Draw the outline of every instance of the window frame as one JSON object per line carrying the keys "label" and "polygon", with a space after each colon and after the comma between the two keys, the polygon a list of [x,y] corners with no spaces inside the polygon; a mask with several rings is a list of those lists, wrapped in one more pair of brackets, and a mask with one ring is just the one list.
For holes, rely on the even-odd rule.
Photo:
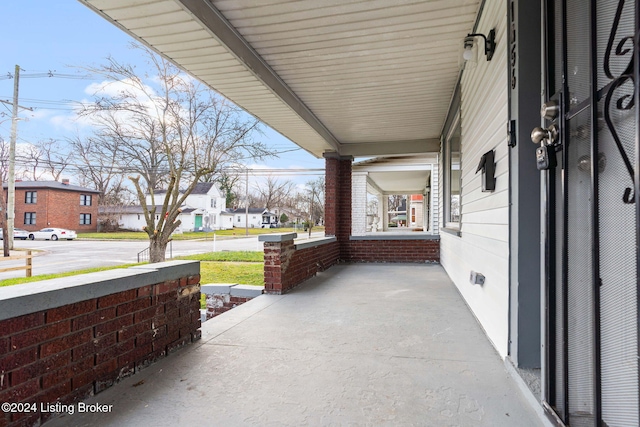
{"label": "window frame", "polygon": [[[36,225],[37,223],[37,217],[36,212],[24,212],[24,225]],[[27,222],[27,221],[29,217],[29,222]]]}
{"label": "window frame", "polygon": [[[461,114],[459,108],[445,134],[443,148],[443,155],[445,179],[444,180],[444,215],[443,220],[445,228],[456,230],[460,230],[462,217],[462,162]],[[452,175],[453,167],[452,161],[451,142],[452,138],[459,129],[460,131],[460,150],[459,155],[460,159],[458,169],[460,171],[458,184],[459,188],[458,201],[458,208],[459,212],[457,221],[452,220],[452,189],[453,179]]]}
{"label": "window frame", "polygon": [[[80,206],[92,206],[92,195],[88,194],[81,194],[80,197]],[[87,202],[88,199],[88,204]]]}
{"label": "window frame", "polygon": [[[462,211],[462,160],[462,142],[461,93],[460,78],[459,78],[450,103],[446,119],[441,134],[441,158],[439,163],[440,175],[440,186],[441,202],[442,209],[440,231],[461,237]],[[460,180],[459,185],[460,191],[460,195],[458,199],[458,209],[461,210],[457,221],[451,221],[451,215],[452,211],[451,200],[452,168],[451,161],[451,138],[459,128],[460,130]]]}
{"label": "window frame", "polygon": [[37,191],[25,191],[25,204],[37,204]]}
{"label": "window frame", "polygon": [[[80,213],[80,220],[79,225],[91,225],[92,223],[92,215],[89,213]],[[88,216],[88,222],[86,222],[87,218]]]}

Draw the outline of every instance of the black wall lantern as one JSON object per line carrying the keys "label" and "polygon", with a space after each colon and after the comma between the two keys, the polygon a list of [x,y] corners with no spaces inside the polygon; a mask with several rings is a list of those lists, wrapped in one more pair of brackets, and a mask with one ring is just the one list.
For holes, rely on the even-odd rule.
{"label": "black wall lantern", "polygon": [[487,61],[491,61],[492,58],[495,51],[496,42],[495,41],[495,29],[491,29],[487,36],[480,33],[471,33],[467,35],[464,40],[463,45],[464,48],[463,57],[465,61],[472,59],[472,51],[476,37],[482,37],[484,41],[484,53],[486,57]]}
{"label": "black wall lantern", "polygon": [[495,154],[493,149],[483,154],[478,165],[476,172],[482,171],[481,182],[482,180],[482,192],[491,192],[495,190]]}

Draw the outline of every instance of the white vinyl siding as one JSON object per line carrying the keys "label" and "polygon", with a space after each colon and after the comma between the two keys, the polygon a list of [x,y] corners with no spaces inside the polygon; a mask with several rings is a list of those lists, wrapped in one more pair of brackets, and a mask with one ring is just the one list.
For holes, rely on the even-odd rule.
{"label": "white vinyl siding", "polygon": [[[496,28],[496,51],[491,61],[487,61],[483,53],[479,53],[477,67],[464,71],[461,82],[462,166],[462,180],[460,236],[441,232],[441,263],[455,284],[501,356],[506,357],[508,349],[509,264],[508,191],[508,150],[505,127],[508,119],[508,90],[506,34],[507,17],[503,1],[487,0],[476,32],[487,34],[492,28]],[[481,192],[481,172],[475,173],[482,154],[495,149],[496,175],[496,189],[492,192]],[[486,278],[484,286],[472,285],[468,279],[472,270],[483,274]]]}

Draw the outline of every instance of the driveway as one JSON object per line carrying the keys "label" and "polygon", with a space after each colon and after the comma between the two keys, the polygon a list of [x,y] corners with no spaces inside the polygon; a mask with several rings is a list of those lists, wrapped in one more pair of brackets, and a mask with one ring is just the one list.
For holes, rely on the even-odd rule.
{"label": "driveway", "polygon": [[[15,241],[15,248],[34,250],[33,267],[33,275],[57,273],[104,266],[114,266],[137,262],[137,254],[149,246],[147,241],[80,240],[68,241]],[[190,255],[214,251],[214,242],[210,240],[181,240],[172,242],[167,249],[167,257]],[[215,241],[215,251],[263,251],[263,245],[256,236],[249,236]],[[25,270],[19,270],[4,273],[0,273],[0,280],[25,276]],[[0,269],[15,266],[24,265],[24,260],[18,261],[5,261],[0,264]],[[303,239],[308,238],[307,233],[303,233],[299,236]],[[321,237],[323,233],[313,233],[313,237]]]}

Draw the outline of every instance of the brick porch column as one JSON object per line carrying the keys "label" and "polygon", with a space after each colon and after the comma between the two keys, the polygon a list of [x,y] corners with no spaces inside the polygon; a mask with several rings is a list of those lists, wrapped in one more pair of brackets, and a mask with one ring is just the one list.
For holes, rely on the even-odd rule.
{"label": "brick porch column", "polygon": [[274,234],[260,235],[259,240],[264,242],[264,269],[265,293],[270,294],[280,294],[284,293],[288,290],[290,281],[286,274],[287,267],[292,256],[295,251],[294,240],[298,233],[285,233],[283,234]]}
{"label": "brick porch column", "polygon": [[326,164],[325,169],[325,236],[336,236],[340,246],[341,258],[343,258],[342,254],[348,250],[349,238],[351,234],[352,206],[352,182],[351,178],[353,157],[349,156],[341,156],[336,153],[324,153],[325,160]]}

